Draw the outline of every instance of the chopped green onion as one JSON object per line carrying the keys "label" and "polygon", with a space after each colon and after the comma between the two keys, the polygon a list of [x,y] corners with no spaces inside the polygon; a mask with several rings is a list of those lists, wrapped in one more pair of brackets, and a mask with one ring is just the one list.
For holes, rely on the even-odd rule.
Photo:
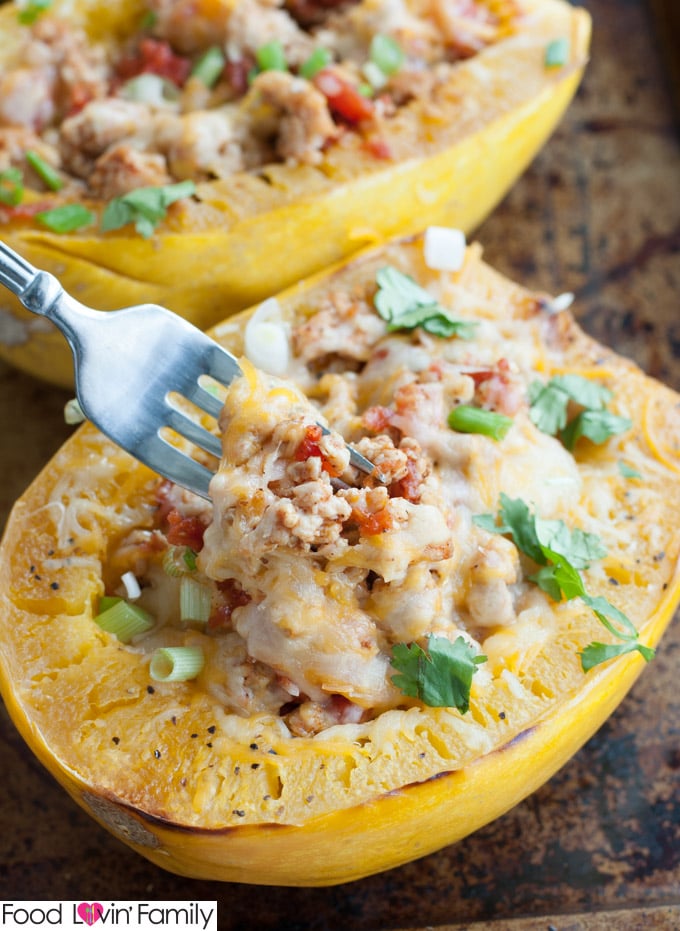
{"label": "chopped green onion", "polygon": [[101,629],[116,636],[122,643],[129,643],[134,636],[147,631],[154,625],[154,621],[150,613],[138,606],[130,604],[121,598],[119,601],[95,616],[94,620]]}
{"label": "chopped green onion", "polygon": [[266,43],[256,50],[256,61],[260,71],[288,71],[284,48],[279,40],[273,40],[270,42]]}
{"label": "chopped green onion", "polygon": [[24,192],[22,172],[17,167],[10,167],[0,173],[0,203],[10,206],[16,206],[22,201]]}
{"label": "chopped green onion", "polygon": [[331,53],[325,48],[320,47],[315,49],[300,67],[299,74],[308,80],[310,80],[317,74],[331,63],[332,59]]}
{"label": "chopped green onion", "polygon": [[185,550],[183,557],[185,563],[190,572],[195,572],[197,568],[196,559],[197,555],[195,551],[188,547]]}
{"label": "chopped green onion", "polygon": [[497,440],[503,439],[513,424],[513,418],[495,412],[472,406],[461,404],[453,409],[448,416],[448,425],[453,429],[460,432],[482,434]]}
{"label": "chopped green onion", "polygon": [[186,646],[182,647],[167,647],[156,649],[152,655],[150,666],[150,674],[153,679],[160,682],[175,682],[191,680],[199,674],[204,665],[204,655],[201,647]]}
{"label": "chopped green onion", "polygon": [[374,93],[374,88],[371,84],[366,82],[363,82],[357,86],[357,92],[363,97],[372,98]]}
{"label": "chopped green onion", "polygon": [[36,214],[36,219],[50,230],[57,233],[66,233],[75,231],[93,223],[96,218],[94,213],[82,205],[78,204],[66,204]]}
{"label": "chopped green onion", "polygon": [[382,34],[377,34],[372,38],[370,49],[370,59],[385,75],[390,76],[394,74],[402,67],[405,60],[405,53],[395,39],[388,35]]}
{"label": "chopped green onion", "polygon": [[110,608],[124,600],[118,596],[102,596],[99,601],[98,614],[102,614]]}
{"label": "chopped green onion", "polygon": [[570,43],[568,38],[562,37],[551,41],[546,48],[544,60],[545,67],[550,68],[555,68],[563,66],[568,61],[570,52]]}
{"label": "chopped green onion", "polygon": [[33,150],[29,150],[25,152],[26,161],[51,191],[58,191],[64,186],[64,182],[55,169]]}
{"label": "chopped green onion", "polygon": [[17,17],[19,23],[23,25],[30,25],[34,23],[40,15],[46,11],[52,4],[52,0],[28,0],[19,10]]}
{"label": "chopped green onion", "polygon": [[190,75],[197,78],[209,88],[212,88],[218,80],[223,71],[226,61],[224,54],[218,46],[212,46],[201,56],[195,64]]}
{"label": "chopped green onion", "polygon": [[180,587],[180,617],[182,621],[192,621],[206,624],[210,616],[212,603],[212,590],[210,586],[188,575],[181,578]]}
{"label": "chopped green onion", "polygon": [[158,14],[153,11],[149,10],[143,16],[140,22],[140,30],[144,31],[152,29],[157,23],[158,19]]}
{"label": "chopped green onion", "polygon": [[194,551],[186,547],[178,546],[170,546],[165,552],[162,563],[164,571],[168,576],[177,578],[188,574],[196,570],[195,554]]}

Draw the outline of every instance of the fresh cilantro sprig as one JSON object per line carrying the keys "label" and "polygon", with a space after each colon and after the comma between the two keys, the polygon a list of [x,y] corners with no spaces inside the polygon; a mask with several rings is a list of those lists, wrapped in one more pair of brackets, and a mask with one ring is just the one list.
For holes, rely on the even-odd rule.
{"label": "fresh cilantro sprig", "polygon": [[376,280],[379,287],[374,299],[375,306],[380,316],[387,322],[389,331],[402,330],[410,330],[420,327],[432,335],[447,338],[454,336],[469,340],[474,334],[476,323],[454,318],[448,309],[439,303],[410,277],[392,266],[385,266],[377,272]]}
{"label": "fresh cilantro sprig", "polygon": [[[631,420],[614,414],[605,407],[612,397],[612,392],[604,386],[576,374],[568,374],[554,377],[546,383],[535,381],[529,387],[530,417],[539,430],[552,435],[558,435],[566,448],[572,451],[580,437],[585,437],[599,445],[610,437],[631,429]],[[569,420],[568,411],[570,401],[583,409]]]}
{"label": "fresh cilantro sprig", "polygon": [[512,499],[501,492],[498,518],[488,514],[473,516],[474,523],[485,530],[510,536],[519,550],[540,567],[530,578],[555,601],[568,600],[578,597],[592,610],[605,628],[622,642],[618,644],[603,644],[596,642],[589,644],[580,655],[583,670],[587,671],[607,659],[637,650],[647,662],[654,656],[654,650],[639,643],[637,630],[627,616],[602,596],[592,596],[587,592],[580,570],[587,569],[592,561],[606,556],[606,550],[598,536],[578,529],[571,530],[561,520],[545,520],[533,514],[523,499]]}
{"label": "fresh cilantro sprig", "polygon": [[152,236],[156,227],[166,216],[168,207],[177,200],[192,196],[195,191],[195,184],[191,180],[157,187],[152,186],[135,189],[110,201],[105,209],[101,223],[101,229],[105,232],[118,229],[130,223],[134,223],[136,231],[145,238]]}
{"label": "fresh cilantro sprig", "polygon": [[446,638],[432,635],[428,637],[426,650],[416,644],[398,644],[393,647],[391,664],[400,673],[392,677],[392,682],[406,695],[420,699],[425,704],[432,707],[455,707],[464,714],[468,711],[472,679],[478,665],[486,661],[486,656],[475,654],[473,648],[460,636],[453,642]]}

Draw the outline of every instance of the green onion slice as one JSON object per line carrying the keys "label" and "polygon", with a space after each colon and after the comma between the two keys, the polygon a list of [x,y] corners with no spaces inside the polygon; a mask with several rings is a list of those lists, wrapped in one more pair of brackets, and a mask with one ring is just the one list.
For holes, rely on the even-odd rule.
{"label": "green onion slice", "polygon": [[0,203],[10,206],[16,206],[22,202],[24,192],[22,172],[17,167],[10,167],[0,173]]}
{"label": "green onion slice", "polygon": [[65,204],[36,214],[36,220],[52,231],[58,233],[65,233],[72,232],[94,223],[96,218],[94,213],[82,205],[78,204]]}
{"label": "green onion slice", "polygon": [[204,655],[202,649],[197,646],[184,646],[182,647],[167,647],[156,649],[152,655],[150,666],[150,674],[153,679],[160,682],[172,682],[187,681],[197,677],[204,665]]}
{"label": "green onion slice", "polygon": [[262,71],[287,71],[288,67],[283,46],[279,40],[273,40],[259,47],[256,52],[256,60],[258,68]]}
{"label": "green onion slice", "polygon": [[215,85],[223,71],[226,61],[224,54],[218,46],[212,46],[196,62],[191,72],[191,76],[198,78],[204,84],[210,89]]}
{"label": "green onion slice", "polygon": [[544,60],[545,67],[550,68],[555,68],[560,67],[566,64],[569,58],[570,52],[570,43],[568,38],[562,37],[551,41],[546,48]]}
{"label": "green onion slice", "polygon": [[53,0],[28,0],[19,10],[17,17],[19,23],[23,25],[30,25],[34,23],[42,13],[49,9],[52,4]]}
{"label": "green onion slice", "polygon": [[450,427],[458,432],[483,434],[497,440],[503,439],[513,423],[513,418],[495,412],[467,405],[459,405],[450,412],[447,422]]}
{"label": "green onion slice", "polygon": [[331,53],[325,48],[319,47],[314,50],[307,59],[300,67],[299,74],[306,79],[310,80],[317,74],[331,63],[332,59]]}
{"label": "green onion slice", "polygon": [[116,636],[122,643],[129,643],[136,635],[146,632],[155,624],[151,614],[139,606],[131,604],[120,598],[118,601],[95,616],[94,620],[101,629]]}
{"label": "green onion slice", "polygon": [[388,35],[382,34],[377,34],[372,38],[370,49],[370,59],[385,75],[390,76],[396,73],[403,66],[405,59],[404,51],[394,38]]}
{"label": "green onion slice", "polygon": [[190,576],[182,576],[180,583],[180,617],[183,622],[192,621],[206,624],[210,616],[212,603],[212,587]]}
{"label": "green onion slice", "polygon": [[32,150],[27,150],[25,154],[26,161],[51,191],[58,191],[64,186],[64,182],[56,170],[37,153]]}

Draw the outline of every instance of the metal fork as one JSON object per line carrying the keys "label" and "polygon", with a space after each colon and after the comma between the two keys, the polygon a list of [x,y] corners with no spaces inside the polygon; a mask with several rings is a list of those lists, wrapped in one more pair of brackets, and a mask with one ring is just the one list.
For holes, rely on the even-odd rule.
{"label": "metal fork", "polygon": [[[220,438],[191,418],[182,408],[182,397],[210,416],[218,418],[223,402],[200,382],[207,376],[226,387],[242,372],[235,357],[215,341],[181,317],[158,305],[146,304],[106,312],[90,309],[66,293],[54,275],[37,269],[0,240],[0,283],[13,292],[28,310],[52,321],[64,334],[74,354],[76,396],[85,417],[114,442],[157,473],[207,499],[213,472],[161,435],[168,427],[193,445],[219,459],[222,453]],[[350,462],[360,470],[380,478],[371,462],[350,446]]]}

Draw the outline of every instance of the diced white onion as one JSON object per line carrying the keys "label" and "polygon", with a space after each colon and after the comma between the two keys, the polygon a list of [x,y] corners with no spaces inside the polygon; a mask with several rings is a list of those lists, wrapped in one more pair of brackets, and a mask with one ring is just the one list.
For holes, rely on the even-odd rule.
{"label": "diced white onion", "polygon": [[246,326],[244,343],[245,355],[256,367],[272,375],[282,375],[286,373],[290,358],[290,349],[288,331],[282,319],[280,304],[274,297],[263,302],[254,314]]}
{"label": "diced white onion", "polygon": [[87,420],[77,399],[70,399],[65,405],[64,410],[64,419],[67,424],[72,425],[77,425]]}
{"label": "diced white onion", "polygon": [[367,61],[362,67],[362,73],[371,86],[375,89],[380,89],[386,85],[388,81],[388,77],[376,63],[372,61]]}
{"label": "diced white onion", "polygon": [[121,578],[121,581],[125,588],[128,600],[133,601],[141,596],[141,588],[135,576],[132,572],[125,572]]}
{"label": "diced white onion", "polygon": [[176,89],[172,83],[156,74],[148,73],[143,73],[126,82],[121,89],[120,94],[126,99],[139,102],[146,103],[152,106],[167,106],[177,95]]}
{"label": "diced white onion", "polygon": [[556,314],[561,312],[569,308],[575,299],[575,295],[571,292],[564,292],[556,297],[550,302],[549,311]]}
{"label": "diced white onion", "polygon": [[462,230],[444,227],[432,226],[426,230],[424,238],[424,257],[426,265],[431,269],[450,272],[460,270],[464,260],[466,245],[465,235]]}

